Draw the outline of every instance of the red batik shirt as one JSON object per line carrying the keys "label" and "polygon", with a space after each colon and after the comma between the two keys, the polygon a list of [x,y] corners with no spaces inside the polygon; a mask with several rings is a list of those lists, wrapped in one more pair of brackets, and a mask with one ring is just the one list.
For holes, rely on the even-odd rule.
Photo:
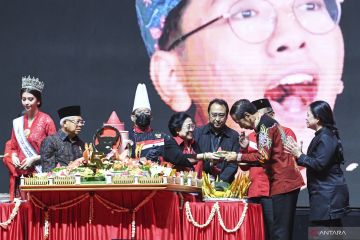
{"label": "red batik shirt", "polygon": [[291,135],[290,133],[286,134],[284,128],[277,123],[274,119],[266,115],[263,114],[256,129],[256,135],[258,151],[255,153],[242,154],[241,160],[245,162],[251,162],[258,161],[263,164],[270,181],[270,196],[290,192],[301,187],[304,183],[294,157],[290,154],[284,152],[284,143],[286,142],[287,136]]}

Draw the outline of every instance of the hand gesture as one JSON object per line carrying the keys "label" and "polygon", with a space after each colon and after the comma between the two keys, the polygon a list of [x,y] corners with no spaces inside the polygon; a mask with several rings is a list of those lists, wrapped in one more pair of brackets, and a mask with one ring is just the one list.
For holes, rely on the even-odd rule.
{"label": "hand gesture", "polygon": [[15,167],[15,168],[19,168],[21,165],[20,166],[20,161],[18,157],[14,154],[12,156],[12,162]]}
{"label": "hand gesture", "polygon": [[72,161],[69,163],[67,168],[69,169],[73,169],[79,167],[81,164],[82,166],[83,160],[84,162],[84,157],[79,157],[81,158],[78,158],[73,161]]}
{"label": "hand gesture", "polygon": [[220,159],[220,157],[216,155],[216,152],[212,153],[211,152],[202,153],[205,155],[203,155],[203,159],[206,160],[215,161]]}
{"label": "hand gesture", "polygon": [[217,156],[224,158],[225,160],[229,162],[236,161],[237,161],[237,153],[235,152],[224,151],[221,151],[214,153],[218,155]]}
{"label": "hand gesture", "polygon": [[191,158],[187,158],[190,163],[193,164],[195,164],[199,161],[197,159]]}
{"label": "hand gesture", "polygon": [[249,143],[249,141],[248,136],[246,136],[244,131],[240,133],[239,140],[240,146],[242,149],[246,149],[248,147]]}
{"label": "hand gesture", "polygon": [[302,141],[300,144],[295,141],[292,137],[287,137],[287,140],[285,144],[284,145],[285,152],[286,152],[296,157],[297,158],[299,158],[302,153]]}
{"label": "hand gesture", "polygon": [[22,162],[21,166],[18,168],[21,169],[25,170],[29,168],[33,165],[35,164],[33,163],[40,159],[40,156],[39,155],[35,155],[35,156],[27,158],[25,158]]}

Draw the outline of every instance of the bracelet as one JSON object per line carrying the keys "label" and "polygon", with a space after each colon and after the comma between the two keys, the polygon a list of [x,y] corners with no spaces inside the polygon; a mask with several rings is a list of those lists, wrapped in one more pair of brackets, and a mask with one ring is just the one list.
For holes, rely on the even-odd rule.
{"label": "bracelet", "polygon": [[206,158],[206,153],[203,153],[203,159],[205,162]]}

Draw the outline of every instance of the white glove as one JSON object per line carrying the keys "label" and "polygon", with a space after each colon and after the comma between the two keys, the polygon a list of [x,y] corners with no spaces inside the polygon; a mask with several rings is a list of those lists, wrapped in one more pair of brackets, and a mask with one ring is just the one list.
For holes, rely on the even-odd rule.
{"label": "white glove", "polygon": [[20,161],[18,157],[16,156],[18,155],[13,154],[12,157],[12,161],[13,165],[17,168],[20,167]]}
{"label": "white glove", "polygon": [[35,156],[27,158],[24,159],[19,169],[21,169],[25,170],[31,167],[34,163],[35,162],[40,159],[40,155],[35,155]]}

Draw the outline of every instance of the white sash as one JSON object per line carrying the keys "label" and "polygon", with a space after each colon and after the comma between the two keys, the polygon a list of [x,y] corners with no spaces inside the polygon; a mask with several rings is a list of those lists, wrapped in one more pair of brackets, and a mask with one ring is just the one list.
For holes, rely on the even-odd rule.
{"label": "white sash", "polygon": [[[26,158],[32,157],[38,155],[28,141],[24,133],[24,116],[22,116],[13,120],[13,126],[14,132],[17,142]],[[42,172],[41,168],[41,164],[40,166],[35,166],[36,171],[38,172]]]}

